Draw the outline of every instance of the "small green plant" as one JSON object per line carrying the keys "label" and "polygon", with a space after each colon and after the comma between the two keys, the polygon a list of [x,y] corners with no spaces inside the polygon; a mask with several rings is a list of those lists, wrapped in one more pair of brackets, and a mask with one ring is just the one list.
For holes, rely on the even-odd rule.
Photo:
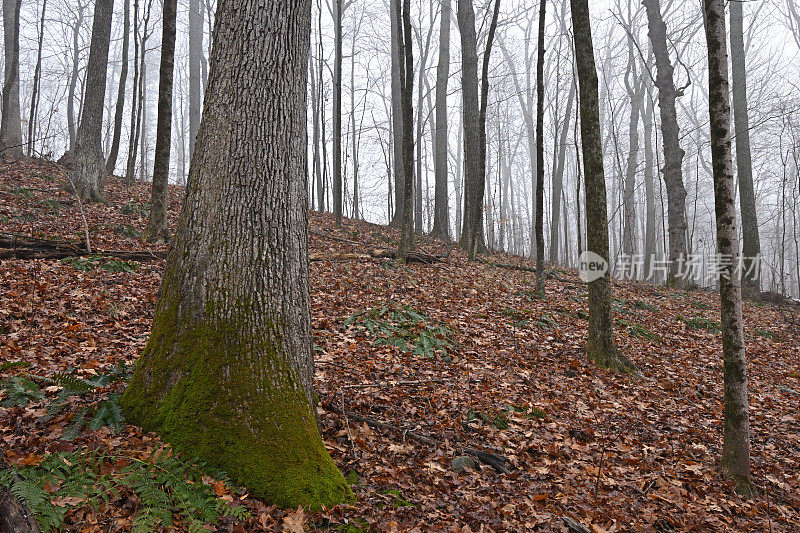
{"label": "small green plant", "polygon": [[682,317],[678,317],[691,329],[696,330],[705,330],[714,333],[721,331],[721,327],[720,323],[708,319],[702,318],[693,318],[687,319]]}
{"label": "small green plant", "polygon": [[759,329],[757,327],[754,331],[755,336],[765,337],[771,340],[779,340],[779,335],[771,330]]}
{"label": "small green plant", "polygon": [[474,421],[481,421],[489,424],[500,430],[504,430],[510,428],[510,423],[507,415],[514,412],[513,408],[508,408],[505,412],[495,413],[489,413],[481,411],[477,411],[472,408],[470,408],[467,413],[467,422]]}
{"label": "small green plant", "polygon": [[132,200],[130,200],[124,204],[121,209],[122,214],[127,216],[138,217],[146,216],[148,214],[150,209],[148,204],[141,204]]}
{"label": "small green plant", "polygon": [[141,237],[141,233],[135,228],[129,224],[120,224],[115,227],[115,232],[127,238],[132,239],[138,239]]}
{"label": "small green plant", "polygon": [[223,473],[215,472],[216,482],[206,474],[203,465],[174,456],[168,448],[155,449],[146,459],[120,454],[106,454],[99,451],[49,454],[37,465],[8,469],[0,472],[0,484],[29,507],[43,532],[62,530],[68,510],[79,506],[90,505],[96,508],[103,502],[107,505],[125,493],[134,493],[140,503],[133,521],[133,532],[147,532],[175,527],[177,518],[183,531],[202,532],[217,524],[220,518],[228,516],[238,521],[249,519],[250,513],[245,507],[230,505],[214,489],[229,486],[229,481]]}
{"label": "small green plant", "polygon": [[345,323],[346,326],[355,326],[376,339],[374,343],[393,346],[403,351],[410,351],[414,354],[429,357],[434,357],[440,353],[446,354],[453,346],[451,330],[445,326],[432,324],[430,318],[406,305],[399,305],[393,302],[387,302],[386,304],[357,313],[348,318]]}
{"label": "small green plant", "polygon": [[664,343],[663,337],[653,332],[641,324],[630,322],[621,319],[616,322],[625,328],[631,337]]}
{"label": "small green plant", "polygon": [[70,257],[62,260],[63,263],[68,264],[81,271],[88,272],[98,269],[105,270],[111,272],[119,272],[130,273],[135,272],[138,268],[138,263],[134,262],[111,258],[98,255],[92,255],[83,257]]}
{"label": "small green plant", "polygon": [[637,310],[643,310],[647,311],[654,312],[658,309],[653,305],[648,303],[640,300],[634,300],[629,303],[631,307]]}
{"label": "small green plant", "polygon": [[30,363],[23,361],[6,361],[0,364],[0,372],[4,372],[10,370],[30,367],[31,365]]}
{"label": "small green plant", "polygon": [[34,196],[34,191],[25,187],[21,186],[14,186],[7,189],[9,193],[13,195],[22,197],[31,198]]}
{"label": "small green plant", "polygon": [[383,492],[384,495],[389,495],[394,497],[391,503],[393,507],[398,508],[404,507],[415,506],[415,504],[409,502],[402,497],[398,489],[390,489]]}
{"label": "small green plant", "polygon": [[40,202],[39,201],[39,205],[46,209],[50,213],[57,215],[60,213],[61,204],[58,200],[54,199],[48,199]]}
{"label": "small green plant", "polygon": [[3,393],[3,399],[0,405],[7,407],[11,406],[24,407],[32,402],[36,403],[45,401],[45,396],[40,390],[36,383],[27,377],[23,376],[14,376],[0,382],[0,389]]}
{"label": "small green plant", "polygon": [[710,306],[700,301],[692,300],[690,303],[691,307],[697,309],[703,310],[707,310],[710,309]]}

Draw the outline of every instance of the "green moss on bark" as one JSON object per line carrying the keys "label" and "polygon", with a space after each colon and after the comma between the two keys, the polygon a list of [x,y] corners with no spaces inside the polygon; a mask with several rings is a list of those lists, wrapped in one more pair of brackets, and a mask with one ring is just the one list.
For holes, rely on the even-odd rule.
{"label": "green moss on bark", "polygon": [[[127,419],[146,430],[155,432],[177,448],[229,473],[233,480],[244,485],[256,496],[282,507],[302,506],[313,509],[353,500],[353,493],[326,450],[318,432],[314,416],[296,372],[284,355],[275,351],[277,327],[255,339],[244,333],[236,320],[221,323],[208,311],[201,321],[179,320],[176,303],[158,311],[150,338],[131,382],[121,400]],[[237,308],[236,316],[246,316],[247,310]]]}

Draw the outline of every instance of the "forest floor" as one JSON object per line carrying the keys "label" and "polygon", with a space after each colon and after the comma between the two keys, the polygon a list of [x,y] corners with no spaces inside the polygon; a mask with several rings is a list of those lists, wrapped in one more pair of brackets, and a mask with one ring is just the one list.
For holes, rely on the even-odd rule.
{"label": "forest floor", "polygon": [[[532,262],[498,253],[471,264],[454,246],[421,237],[421,250],[446,257],[442,263],[404,265],[386,258],[311,262],[311,293],[320,416],[326,448],[352,485],[358,503],[321,512],[283,511],[252,498],[219,475],[200,478],[212,496],[242,511],[217,521],[222,531],[580,531],[581,524],[589,531],[799,531],[800,522],[800,307],[746,302],[744,309],[751,411],[753,479],[760,493],[749,501],[738,498],[717,470],[722,441],[722,357],[717,294],[705,291],[679,291],[645,283],[613,282],[616,344],[642,369],[639,377],[610,374],[585,360],[587,295],[574,270],[558,268],[543,300],[535,295],[533,273],[492,266],[487,261],[532,266]],[[169,449],[157,437],[131,425],[75,424],[80,408],[96,415],[100,405],[124,389],[124,381],[96,381],[119,363],[134,364],[146,343],[164,261],[124,262],[94,256],[82,260],[8,259],[0,261],[0,363],[19,360],[31,366],[1,366],[0,457],[21,472],[53,464],[53,458],[93,454],[104,478]],[[62,172],[55,164],[29,161],[0,165],[0,233],[83,241],[83,223],[76,199],[60,189]],[[142,242],[150,185],[110,179],[108,203],[83,205],[93,248],[115,250],[165,250]],[[125,531],[142,518],[147,499],[134,488],[122,486],[108,500],[58,496],[59,483],[42,483],[67,531]],[[330,215],[310,213],[311,252],[325,255],[363,252],[365,246],[392,248],[400,237],[394,229],[350,220],[337,230]],[[508,474],[462,457],[469,447],[507,457]],[[64,374],[98,386],[67,398],[64,409],[47,409],[70,383]],[[183,190],[170,188],[170,225],[175,228]],[[176,508],[161,521],[175,520],[172,531],[189,529],[188,519]],[[8,388],[13,379],[41,387],[41,391]],[[377,427],[358,420],[362,417],[394,427]]]}

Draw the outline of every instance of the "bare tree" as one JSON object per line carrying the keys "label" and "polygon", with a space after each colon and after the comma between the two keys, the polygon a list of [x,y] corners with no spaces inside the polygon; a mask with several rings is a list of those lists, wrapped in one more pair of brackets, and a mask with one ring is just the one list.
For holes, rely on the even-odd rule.
{"label": "bare tree", "polygon": [[333,201],[333,211],[337,225],[341,225],[343,212],[342,153],[342,111],[341,102],[342,80],[342,22],[343,0],[334,0],[333,5],[335,50],[334,55],[333,94]]}
{"label": "bare tree", "polygon": [[189,62],[189,150],[190,158],[193,157],[195,142],[201,119],[203,85],[202,64],[204,59],[203,42],[203,23],[204,13],[200,6],[200,0],[189,0],[188,28]]}
{"label": "bare tree", "polygon": [[46,11],[47,7],[47,0],[43,0],[41,10],[38,39],[37,56],[36,64],[34,70],[34,74],[28,123],[27,148],[27,153],[29,157],[35,153],[36,139],[38,120],[38,109],[40,98],[40,94],[42,63],[42,54],[44,39]]}
{"label": "bare tree", "polygon": [[147,241],[163,244],[169,241],[170,237],[167,225],[168,188],[172,122],[172,103],[174,58],[176,35],[177,0],[164,0],[162,18],[163,23],[159,83],[158,112],[153,174],[151,189],[151,205],[145,234]]}
{"label": "bare tree", "polygon": [[[536,145],[537,155],[537,161],[544,162],[544,72],[545,50],[545,30],[546,0],[540,0],[538,40],[537,79],[536,77],[537,91]],[[536,291],[539,296],[544,296],[545,290],[544,272],[545,268],[544,235],[544,165],[540,163],[537,167],[536,194],[536,263]]]}
{"label": "bare tree", "polygon": [[449,75],[450,53],[450,32],[451,0],[441,0],[441,4],[439,44],[439,53],[435,91],[436,106],[434,163],[435,183],[433,227],[430,235],[437,237],[450,240],[448,185],[448,134],[447,111],[447,94]]}
{"label": "bare tree", "polygon": [[[220,0],[217,10],[206,103],[192,161],[184,211],[163,280],[150,338],[122,400],[128,420],[158,433],[170,443],[227,472],[254,495],[279,506],[317,509],[353,499],[351,490],[325,449],[317,428],[313,408],[313,369],[307,252],[306,143],[306,89],[310,27],[310,0],[270,0],[269,17],[263,16],[264,0]],[[247,47],[241,47],[242,35],[250,36]]]}
{"label": "bare tree", "polygon": [[101,142],[108,59],[113,11],[113,0],[96,0],[89,57],[87,69],[83,107],[75,144],[73,177],[72,182],[82,198],[94,201],[105,201],[105,186],[107,175]]}
{"label": "bare tree", "polygon": [[748,109],[747,90],[746,58],[744,42],[743,17],[742,1],[731,1],[730,6],[732,87],[736,156],[742,225],[743,249],[743,266],[745,274],[742,279],[742,290],[747,297],[755,297],[760,289],[760,259],[761,249],[755,199],[750,142],[750,129]]}
{"label": "bare tree", "polygon": [[413,114],[412,99],[414,71],[412,43],[412,31],[410,19],[410,0],[403,0],[402,14],[399,1],[395,2],[396,18],[399,24],[398,33],[399,37],[398,46],[398,52],[403,60],[400,71],[402,114],[403,122],[402,126],[403,136],[403,169],[404,173],[403,186],[403,199],[405,207],[402,212],[401,237],[398,254],[404,259],[414,246],[413,215],[412,207],[413,181],[413,154],[414,150],[413,127]]}
{"label": "bare tree", "polygon": [[21,118],[19,91],[19,27],[21,0],[3,0],[5,70],[2,92],[2,118],[0,122],[0,148],[4,156],[17,157],[22,157],[24,153],[22,141]]}
{"label": "bare tree", "polygon": [[122,53],[121,66],[114,120],[114,128],[111,146],[106,163],[106,167],[108,174],[112,174],[115,170],[118,156],[120,143],[126,91],[126,84],[129,67],[128,63],[130,32],[130,0],[124,0]]}
{"label": "bare tree", "polygon": [[[579,84],[581,146],[583,155],[587,238],[586,249],[596,254],[608,265],[609,253],[606,193],[599,114],[598,79],[595,64],[588,4],[588,0],[571,0],[571,4],[576,66]],[[607,267],[603,275],[588,283],[589,324],[587,348],[588,357],[599,365],[607,368],[629,372],[634,370],[633,364],[616,348],[614,341],[610,275]]]}
{"label": "bare tree", "polygon": [[394,212],[391,216],[390,226],[402,227],[404,204],[404,195],[403,138],[403,120],[401,98],[402,85],[401,76],[404,60],[401,56],[399,48],[399,42],[402,37],[402,22],[397,17],[401,10],[395,5],[402,0],[389,0],[390,14],[390,28],[391,82],[391,107],[394,186],[395,201],[394,206]]}
{"label": "bare tree", "polygon": [[683,184],[682,167],[684,152],[680,145],[675,99],[684,91],[675,87],[673,76],[674,69],[668,54],[666,31],[666,26],[660,12],[659,0],[643,0],[648,18],[648,32],[655,58],[657,72],[655,82],[658,94],[664,155],[664,181],[667,189],[668,203],[669,254],[670,266],[667,283],[671,286],[682,287],[686,284],[678,274],[687,252],[685,207],[686,191]]}
{"label": "bare tree", "polygon": [[709,72],[709,109],[717,236],[717,249],[720,259],[720,293],[724,370],[724,427],[722,459],[721,463],[724,474],[735,481],[737,490],[748,496],[752,491],[750,476],[750,433],[745,348],[743,330],[741,286],[737,268],[739,254],[731,144],[727,45],[724,0],[704,0]]}

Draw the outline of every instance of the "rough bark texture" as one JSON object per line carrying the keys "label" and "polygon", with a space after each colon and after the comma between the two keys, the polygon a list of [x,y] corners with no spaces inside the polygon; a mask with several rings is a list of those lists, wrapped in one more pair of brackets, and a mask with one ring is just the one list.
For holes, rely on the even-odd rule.
{"label": "rough bark texture", "polygon": [[334,27],[335,41],[333,83],[333,188],[333,211],[337,225],[341,224],[343,207],[342,158],[342,120],[341,102],[342,80],[342,0],[334,0]]}
{"label": "rough bark texture", "polygon": [[[544,88],[545,30],[546,0],[540,0],[538,38],[537,75],[536,81],[537,87],[537,106],[536,139],[537,161],[544,161]],[[536,259],[537,263],[536,274],[536,292],[541,296],[545,295],[544,263],[545,259],[544,242],[544,164],[537,165],[536,206]]]}
{"label": "rough bark texture", "polygon": [[306,134],[306,87],[310,29],[310,0],[220,0],[217,8],[205,109],[191,164],[183,212],[167,264],[149,341],[122,401],[128,421],[159,433],[165,440],[212,465],[222,468],[254,495],[281,506],[318,508],[351,499],[352,493],[322,444],[311,405],[313,376],[307,259]]}
{"label": "rough bark texture", "polygon": [[[576,66],[579,84],[580,129],[581,133],[585,191],[586,227],[587,238],[586,249],[598,255],[608,263],[609,249],[606,189],[603,165],[602,144],[600,132],[598,89],[598,80],[594,57],[588,4],[588,0],[571,0],[571,4]],[[616,349],[614,341],[610,275],[607,269],[604,275],[588,284],[589,319],[587,349],[589,359],[604,367],[628,372],[633,369],[631,363]]]}
{"label": "rough bark texture", "polygon": [[644,257],[644,279],[651,280],[653,261],[657,249],[656,240],[656,211],[654,165],[653,138],[653,128],[654,106],[650,97],[652,85],[648,83],[646,101],[642,115],[644,138],[644,155],[645,159],[644,172],[645,196],[645,234]]}
{"label": "rough bark texture", "polygon": [[463,115],[464,178],[463,199],[463,225],[459,245],[469,253],[475,248],[477,240],[475,229],[480,228],[481,212],[477,191],[478,187],[482,187],[483,183],[479,157],[479,108],[477,39],[475,27],[475,16],[471,0],[458,0],[458,9],[457,14],[460,31],[462,64],[462,74],[461,79]]}
{"label": "rough bark texture", "polygon": [[203,51],[203,12],[200,7],[200,0],[189,0],[189,86],[189,156],[193,157],[196,138],[201,120],[203,81],[202,69]]}
{"label": "rough bark texture", "polygon": [[668,285],[680,288],[686,285],[685,281],[678,276],[679,269],[687,254],[685,205],[686,191],[683,184],[682,167],[684,152],[679,143],[679,131],[675,103],[678,93],[674,83],[673,74],[674,70],[668,52],[666,34],[666,26],[660,12],[659,0],[644,0],[648,21],[648,33],[655,59],[657,73],[655,83],[657,89],[661,120],[662,139],[664,154],[664,180],[667,191],[668,203],[668,214],[669,252],[670,268],[667,281]]}
{"label": "rough bark texture", "polygon": [[102,151],[102,130],[108,59],[114,0],[96,0],[89,57],[87,69],[83,107],[75,143],[74,164],[71,180],[81,197],[93,201],[105,201],[106,166]]}
{"label": "rough bark texture", "polygon": [[168,242],[170,237],[167,225],[167,202],[172,122],[172,99],[177,10],[177,0],[164,0],[162,18],[163,27],[159,76],[159,94],[153,176],[151,187],[151,205],[145,235],[148,242],[162,244]]}
{"label": "rough bark texture", "polygon": [[4,157],[22,157],[23,153],[19,86],[19,48],[20,12],[21,0],[3,0],[4,48],[4,81],[2,91],[2,117],[0,121],[0,148]]}
{"label": "rough bark texture", "polygon": [[401,258],[406,259],[408,254],[413,248],[414,233],[413,228],[413,212],[411,208],[413,199],[413,153],[414,149],[412,96],[413,88],[413,65],[412,32],[410,20],[410,0],[403,0],[401,12],[399,1],[396,5],[396,19],[399,25],[398,32],[399,37],[398,46],[398,51],[403,61],[400,70],[401,91],[402,133],[403,195],[404,208],[402,212],[401,239],[398,254]]}
{"label": "rough bark texture", "polygon": [[401,37],[402,25],[398,14],[402,11],[398,8],[400,0],[389,0],[390,12],[391,68],[391,94],[392,138],[394,184],[394,213],[390,225],[398,227],[402,226],[402,220],[404,204],[404,194],[403,137],[403,122],[401,96],[402,87],[401,74],[402,65],[404,60],[401,56],[399,49],[399,41]]}
{"label": "rough bark texture", "polygon": [[106,169],[108,174],[113,174],[115,170],[119,151],[126,90],[126,84],[129,64],[128,66],[130,31],[130,0],[124,0],[124,9],[122,51],[122,60],[114,120],[114,128],[112,142],[106,164]]}
{"label": "rough bark texture", "polygon": [[624,80],[626,89],[630,102],[629,129],[629,146],[623,192],[623,230],[622,241],[623,251],[626,256],[631,257],[637,253],[636,238],[636,208],[635,201],[636,179],[636,170],[638,165],[639,137],[638,125],[643,99],[643,84],[639,77],[634,50],[633,37],[629,34],[627,39],[628,49],[628,64]]}
{"label": "rough bark texture", "polygon": [[439,55],[437,69],[437,77],[435,91],[435,149],[434,166],[435,178],[434,217],[431,235],[448,240],[450,240],[448,188],[448,134],[447,111],[447,92],[449,76],[450,50],[449,42],[450,36],[451,0],[442,0],[441,13],[441,23],[439,39]]}
{"label": "rough bark texture", "polygon": [[749,494],[752,488],[749,479],[750,457],[750,439],[746,363],[742,315],[741,286],[736,270],[739,254],[730,129],[730,112],[724,0],[704,0],[709,68],[709,104],[712,160],[717,234],[717,249],[720,259],[720,293],[724,372],[724,424],[723,447],[721,464],[723,473],[734,480],[739,491]]}
{"label": "rough bark texture", "polygon": [[757,259],[761,253],[754,187],[750,144],[747,90],[746,62],[743,32],[743,6],[741,1],[731,1],[730,6],[730,32],[732,88],[736,156],[742,227],[742,235],[743,273],[750,273],[742,277],[742,289],[745,297],[754,297],[760,292],[760,261]]}

